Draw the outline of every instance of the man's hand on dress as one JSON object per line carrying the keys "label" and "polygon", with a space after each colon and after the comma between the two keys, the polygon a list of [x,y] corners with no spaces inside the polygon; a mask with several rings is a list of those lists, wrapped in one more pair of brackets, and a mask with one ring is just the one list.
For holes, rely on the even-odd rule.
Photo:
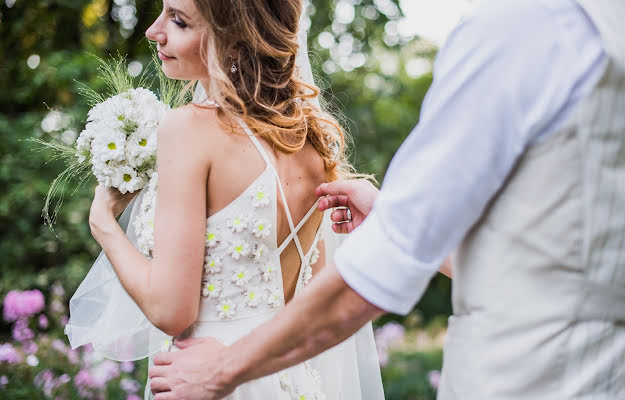
{"label": "man's hand on dress", "polygon": [[174,342],[179,350],[157,354],[154,359],[154,365],[149,369],[150,389],[155,395],[155,400],[213,400],[220,399],[234,391],[234,386],[224,384],[228,379],[223,376],[221,368],[224,364],[220,351],[225,349],[225,345],[210,337],[194,338]]}
{"label": "man's hand on dress", "polygon": [[357,180],[340,180],[322,184],[315,189],[315,195],[319,197],[326,196],[318,203],[318,209],[322,211],[331,208],[338,208],[330,215],[333,222],[332,229],[338,233],[349,233],[359,226],[371,211],[374,201],[380,191],[369,181],[362,178]]}

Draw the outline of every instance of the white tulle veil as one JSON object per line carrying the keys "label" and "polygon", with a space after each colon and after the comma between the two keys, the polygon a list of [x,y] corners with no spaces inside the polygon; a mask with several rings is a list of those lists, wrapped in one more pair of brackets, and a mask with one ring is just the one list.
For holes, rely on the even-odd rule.
{"label": "white tulle veil", "polygon": [[[153,326],[122,286],[105,254],[101,252],[86,277],[70,300],[70,319],[65,330],[72,348],[91,343],[95,351],[108,358],[119,361],[136,360],[151,356],[167,348],[171,338]],[[323,377],[324,392],[332,399],[356,399],[379,400],[384,398],[376,349],[371,323],[368,323],[349,339],[316,357],[310,361]],[[296,63],[300,76],[305,82],[314,85],[313,75],[308,55],[306,24],[300,20],[300,30],[298,34],[299,46]],[[138,215],[143,194],[141,192],[128,206],[120,218],[119,222],[131,242],[137,245],[132,222]],[[333,260],[333,256],[343,238],[332,231],[328,210],[322,222],[322,235],[325,248],[326,260]],[[200,103],[206,101],[206,93],[198,83],[194,95],[193,102]],[[302,12],[302,20],[307,18],[306,12]],[[315,105],[319,106],[318,99],[312,99]]]}

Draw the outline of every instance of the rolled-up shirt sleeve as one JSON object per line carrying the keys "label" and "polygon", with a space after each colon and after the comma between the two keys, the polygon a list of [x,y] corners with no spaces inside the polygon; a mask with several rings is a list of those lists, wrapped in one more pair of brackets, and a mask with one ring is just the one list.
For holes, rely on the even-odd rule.
{"label": "rolled-up shirt sleeve", "polygon": [[335,255],[335,263],[345,282],[371,303],[387,311],[403,314],[410,312],[445,259],[479,218],[489,201],[502,185],[527,145],[549,134],[599,78],[605,56],[597,32],[581,11],[567,6],[557,7],[558,1],[545,8],[538,2],[513,1],[505,2],[490,1],[479,7],[457,27],[437,56],[434,72],[434,80],[422,107],[420,122],[402,145],[390,165],[380,192],[370,215],[345,241]]}

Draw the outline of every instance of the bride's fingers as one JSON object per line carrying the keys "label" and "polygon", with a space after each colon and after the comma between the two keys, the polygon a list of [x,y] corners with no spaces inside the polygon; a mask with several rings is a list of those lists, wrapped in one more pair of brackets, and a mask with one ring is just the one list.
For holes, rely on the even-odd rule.
{"label": "bride's fingers", "polygon": [[167,392],[171,390],[170,386],[166,378],[160,377],[156,377],[158,378],[150,379],[150,390],[155,394],[163,392]]}
{"label": "bride's fingers", "polygon": [[346,195],[338,195],[334,196],[328,196],[320,200],[317,208],[321,211],[325,211],[326,209],[340,207],[347,207],[348,205],[349,197]]}

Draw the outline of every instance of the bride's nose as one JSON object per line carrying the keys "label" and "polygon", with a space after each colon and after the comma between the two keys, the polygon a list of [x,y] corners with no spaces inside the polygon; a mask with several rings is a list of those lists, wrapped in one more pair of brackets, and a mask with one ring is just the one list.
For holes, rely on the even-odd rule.
{"label": "bride's nose", "polygon": [[158,42],[160,44],[166,44],[167,38],[162,26],[161,21],[160,15],[146,31],[145,34],[148,39],[152,41]]}

